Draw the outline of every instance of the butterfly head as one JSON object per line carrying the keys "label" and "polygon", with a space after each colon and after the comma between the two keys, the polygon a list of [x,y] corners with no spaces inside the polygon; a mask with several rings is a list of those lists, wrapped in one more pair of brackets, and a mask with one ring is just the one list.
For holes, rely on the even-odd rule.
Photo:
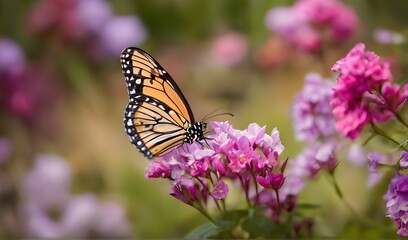
{"label": "butterfly head", "polygon": [[190,144],[194,142],[195,141],[199,141],[204,139],[204,131],[206,130],[207,124],[204,122],[195,122],[187,129],[187,133],[186,137],[184,141],[189,143]]}

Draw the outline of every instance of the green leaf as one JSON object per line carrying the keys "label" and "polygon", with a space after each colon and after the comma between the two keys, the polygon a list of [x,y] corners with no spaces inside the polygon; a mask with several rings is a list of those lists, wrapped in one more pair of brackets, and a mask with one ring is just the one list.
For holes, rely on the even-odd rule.
{"label": "green leaf", "polygon": [[210,223],[206,223],[198,227],[189,233],[185,238],[188,239],[199,239],[206,238],[212,234],[212,232],[218,227],[213,224],[209,222]]}
{"label": "green leaf", "polygon": [[291,233],[288,225],[284,223],[280,224],[275,223],[264,215],[264,209],[259,208],[250,212],[248,216],[244,218],[241,224],[243,230],[249,233],[250,238],[262,237],[269,238],[274,238],[278,237],[289,238]]}
{"label": "green leaf", "polygon": [[207,223],[200,226],[191,232],[186,236],[187,239],[208,238],[232,238],[232,231],[238,226],[242,219],[248,215],[248,210],[235,210],[233,211],[229,211],[222,215],[222,217],[215,219],[215,225],[211,223]]}

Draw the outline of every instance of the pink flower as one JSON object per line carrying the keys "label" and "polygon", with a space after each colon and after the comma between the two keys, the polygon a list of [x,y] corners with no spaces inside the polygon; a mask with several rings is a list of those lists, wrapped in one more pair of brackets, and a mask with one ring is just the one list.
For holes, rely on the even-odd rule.
{"label": "pink flower", "polygon": [[266,173],[266,175],[265,177],[261,176],[257,176],[256,178],[257,182],[265,188],[271,188],[275,190],[277,190],[281,187],[284,182],[285,178],[283,174],[281,173],[276,173],[276,174],[270,171],[271,172]]}
{"label": "pink flower", "polygon": [[213,190],[210,194],[212,196],[216,199],[218,200],[225,199],[229,191],[229,187],[228,186],[224,181],[220,180],[219,182],[214,185],[214,189]]}
{"label": "pink flower", "polygon": [[165,178],[170,177],[171,170],[167,162],[158,160],[155,160],[151,161],[148,167],[146,175],[146,178]]}
{"label": "pink flower", "polygon": [[349,7],[336,0],[298,0],[294,6],[298,12],[301,12],[308,17],[308,20],[312,23],[320,25],[328,28],[331,34],[331,38],[334,40],[342,40],[348,38],[355,33],[358,27],[358,21],[356,13]]}
{"label": "pink flower", "polygon": [[[332,70],[340,73],[336,83],[333,87],[333,98],[331,104],[336,121],[335,127],[337,131],[341,132],[343,136],[355,139],[360,133],[366,124],[370,122],[382,122],[386,121],[391,117],[390,112],[394,110],[400,103],[406,99],[405,95],[405,91],[399,94],[396,88],[389,85],[392,80],[389,64],[383,61],[373,52],[366,52],[364,44],[359,43],[348,53],[346,57],[340,60],[333,66]],[[383,92],[385,93],[384,97],[392,103],[392,107],[388,106],[384,110],[384,104],[381,100],[381,85],[385,85]]]}
{"label": "pink flower", "polygon": [[187,204],[190,205],[198,201],[203,201],[205,202],[208,196],[208,186],[202,187],[204,186],[200,185],[192,179],[187,177],[184,177],[180,178],[173,184],[170,195]]}
{"label": "pink flower", "polygon": [[[286,38],[294,45],[303,51],[311,53],[319,52],[325,40],[331,42],[340,41],[351,37],[356,31],[359,26],[357,16],[352,9],[343,4],[339,1],[335,0],[298,0],[292,7],[277,7],[270,10],[266,16],[266,25],[271,30],[277,32]],[[325,29],[328,29],[330,39],[325,39]]]}
{"label": "pink flower", "polygon": [[229,157],[230,162],[228,165],[232,172],[238,173],[250,166],[251,162],[256,160],[259,159],[260,155],[254,150],[247,137],[243,136],[237,140],[233,150],[231,152],[227,153],[228,159]]}
{"label": "pink flower", "polygon": [[230,32],[220,36],[213,41],[211,50],[213,58],[219,63],[224,66],[230,67],[238,64],[243,61],[246,55],[247,51],[247,42],[245,38],[242,34],[235,32]]}

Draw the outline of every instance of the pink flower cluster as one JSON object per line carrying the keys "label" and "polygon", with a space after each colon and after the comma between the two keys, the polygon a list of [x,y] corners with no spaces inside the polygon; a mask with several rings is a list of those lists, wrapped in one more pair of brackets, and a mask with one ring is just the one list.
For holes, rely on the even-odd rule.
{"label": "pink flower cluster", "polygon": [[115,16],[111,6],[106,0],[42,0],[37,3],[29,15],[27,23],[28,31],[34,34],[53,33],[54,38],[65,44],[75,42],[79,42],[87,46],[87,50],[92,56],[99,57],[100,52],[106,55],[116,57],[126,47],[140,45],[147,37],[147,32],[139,18],[136,16]]}
{"label": "pink flower cluster", "polygon": [[331,104],[336,121],[336,128],[343,136],[355,139],[360,133],[366,124],[387,121],[397,112],[401,104],[405,101],[408,96],[408,92],[407,85],[402,87],[392,82],[392,78],[390,70],[390,65],[373,52],[365,51],[365,45],[359,42],[344,58],[340,60],[333,66],[332,70],[340,74],[333,88],[334,92]]}
{"label": "pink flower cluster", "polygon": [[[282,35],[301,50],[307,52],[315,53],[320,51],[323,42],[327,40],[331,42],[341,41],[350,37],[355,33],[358,27],[358,21],[357,16],[353,10],[339,1],[335,0],[298,0],[292,7],[279,7],[271,9],[267,14],[266,19],[266,24],[269,29]],[[327,34],[330,39],[324,39]]]}
{"label": "pink flower cluster", "polygon": [[[287,161],[281,162],[278,157],[284,149],[279,137],[279,133],[275,127],[270,135],[265,133],[265,128],[253,123],[244,130],[236,130],[227,122],[209,122],[214,132],[208,135],[207,141],[208,147],[201,143],[186,144],[174,150],[162,158],[152,161],[149,165],[146,178],[168,178],[172,184],[171,195],[191,206],[198,208],[206,205],[210,196],[216,201],[225,199],[229,191],[229,184],[235,182],[241,186],[249,204],[267,204],[259,201],[262,192],[269,192],[269,196],[275,196],[271,193],[285,188],[285,182],[286,178],[283,173]],[[298,192],[297,187],[288,185],[284,197]],[[278,205],[274,204],[275,210]],[[303,186],[302,182],[298,183]]]}

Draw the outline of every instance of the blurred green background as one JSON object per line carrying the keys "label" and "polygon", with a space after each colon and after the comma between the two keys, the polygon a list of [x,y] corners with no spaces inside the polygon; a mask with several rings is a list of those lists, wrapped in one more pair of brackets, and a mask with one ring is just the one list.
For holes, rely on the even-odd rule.
{"label": "blurred green background", "polygon": [[[57,18],[66,13],[63,8],[69,9],[69,4],[59,0],[60,12],[44,11],[32,16],[36,8],[48,1],[22,0],[16,1],[0,0],[0,38],[6,38],[19,44],[23,52],[26,64],[31,65],[33,75],[40,71],[40,76],[26,79],[23,89],[29,92],[34,89],[33,97],[36,104],[29,113],[17,113],[7,105],[8,91],[12,91],[6,86],[1,86],[0,136],[9,139],[12,145],[12,152],[6,168],[15,181],[16,193],[20,192],[20,183],[33,164],[33,160],[37,154],[54,154],[63,157],[71,165],[73,178],[72,193],[94,192],[102,199],[112,199],[122,204],[131,223],[134,236],[138,238],[180,238],[205,221],[199,213],[168,195],[170,184],[163,180],[147,180],[144,176],[148,161],[133,148],[123,128],[122,117],[128,98],[119,62],[119,54],[104,53],[104,45],[98,42],[96,33],[85,36],[77,35],[78,26]],[[290,109],[295,94],[302,88],[304,75],[309,72],[317,72],[328,78],[333,76],[330,72],[331,65],[345,55],[355,43],[362,42],[383,57],[395,58],[399,64],[395,69],[396,78],[406,76],[408,64],[407,48],[381,45],[373,40],[373,30],[380,27],[406,34],[408,2],[403,0],[382,1],[378,0],[352,1],[342,1],[357,12],[361,25],[357,34],[352,38],[335,47],[326,47],[325,52],[326,58],[324,64],[314,55],[297,51],[268,30],[265,25],[265,14],[274,6],[291,5],[294,1],[282,0],[112,0],[107,2],[113,14],[119,16],[137,16],[145,30],[146,36],[135,45],[145,50],[155,57],[177,82],[188,100],[197,120],[216,110],[235,114],[234,118],[223,116],[212,120],[228,120],[236,129],[243,129],[253,122],[267,126],[267,133],[277,126],[285,148],[283,157],[294,158],[303,146],[294,139],[291,122]],[[394,236],[392,232],[384,232],[359,226],[353,214],[337,197],[324,173],[310,181],[300,197],[301,201],[323,205],[318,211],[310,211],[311,217],[316,217],[316,236]],[[347,200],[360,215],[391,226],[391,221],[385,218],[385,209],[382,197],[386,190],[387,180],[373,188],[367,188],[367,169],[354,167],[346,161],[341,162],[336,176]],[[230,34],[238,37],[242,53],[235,63],[220,64],[214,54],[217,39]],[[2,201],[7,206],[18,206],[24,199],[17,197],[10,201]],[[124,24],[122,29],[112,32],[116,38],[129,33]],[[0,236],[13,236],[8,229],[0,226]]]}

